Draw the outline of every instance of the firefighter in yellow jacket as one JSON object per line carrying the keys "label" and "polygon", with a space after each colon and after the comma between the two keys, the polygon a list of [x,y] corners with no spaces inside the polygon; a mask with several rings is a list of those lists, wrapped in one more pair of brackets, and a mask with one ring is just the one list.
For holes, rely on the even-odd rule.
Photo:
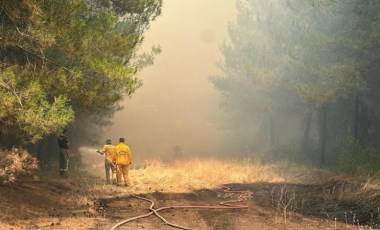
{"label": "firefighter in yellow jacket", "polygon": [[129,148],[125,143],[124,145],[124,138],[120,138],[119,140],[119,144],[115,146],[115,155],[114,162],[116,162],[117,170],[117,185],[119,186],[123,185],[122,184],[121,178],[123,175],[125,187],[129,185],[129,179],[128,175],[129,169],[129,165],[132,164],[131,152]]}
{"label": "firefighter in yellow jacket", "polygon": [[[115,151],[115,147],[110,139],[108,139],[103,147],[101,152],[100,153],[105,155],[105,165],[106,179],[106,183],[109,184],[110,184],[112,179],[112,184],[116,184],[116,180],[115,176],[116,172],[116,167],[114,163]],[[110,170],[111,171],[111,180],[110,178]]]}

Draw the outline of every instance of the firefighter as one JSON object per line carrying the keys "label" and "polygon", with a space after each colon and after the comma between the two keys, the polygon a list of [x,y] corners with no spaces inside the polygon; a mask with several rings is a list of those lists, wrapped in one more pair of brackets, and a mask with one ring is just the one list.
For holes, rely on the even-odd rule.
{"label": "firefighter", "polygon": [[[115,165],[113,161],[115,153],[115,147],[110,139],[108,139],[107,141],[106,139],[106,144],[103,146],[102,151],[98,151],[103,155],[105,155],[105,165],[106,179],[106,183],[109,184],[116,184],[116,179],[115,175],[116,173],[116,169]],[[111,180],[110,177],[110,170],[111,172]]]}
{"label": "firefighter", "polygon": [[67,177],[68,175],[69,156],[69,140],[67,136],[66,135],[66,129],[64,129],[62,134],[60,134],[58,138],[59,152],[59,164],[60,172],[59,172],[61,177]]}
{"label": "firefighter", "polygon": [[115,153],[114,162],[116,162],[117,174],[117,186],[121,186],[122,182],[121,177],[123,176],[124,180],[124,184],[126,187],[129,186],[129,179],[128,175],[129,169],[129,165],[132,164],[131,152],[129,148],[124,142],[124,138],[120,138],[119,140],[119,144],[115,146]]}

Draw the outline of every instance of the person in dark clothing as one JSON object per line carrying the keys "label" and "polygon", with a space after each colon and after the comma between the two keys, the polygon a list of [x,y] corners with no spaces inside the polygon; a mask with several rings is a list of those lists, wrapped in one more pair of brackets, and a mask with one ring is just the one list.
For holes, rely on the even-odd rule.
{"label": "person in dark clothing", "polygon": [[60,175],[61,177],[66,176],[67,176],[68,172],[69,156],[69,141],[67,136],[66,135],[66,130],[64,130],[62,135],[61,133],[58,138],[59,152],[59,161]]}

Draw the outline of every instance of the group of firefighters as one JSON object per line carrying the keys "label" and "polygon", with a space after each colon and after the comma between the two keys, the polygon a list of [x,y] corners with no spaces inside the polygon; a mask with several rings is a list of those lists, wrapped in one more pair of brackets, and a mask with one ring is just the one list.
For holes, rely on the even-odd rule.
{"label": "group of firefighters", "polygon": [[[106,184],[115,184],[118,186],[123,186],[122,180],[122,176],[124,180],[124,186],[128,187],[129,183],[129,175],[128,177],[129,169],[129,165],[132,164],[131,152],[128,146],[124,142],[124,138],[120,138],[118,145],[112,145],[111,139],[106,140],[106,144],[103,146],[102,151],[97,151],[105,156]],[[116,182],[115,179],[115,171],[116,173]]]}
{"label": "group of firefighters", "polygon": [[[118,186],[129,186],[129,177],[128,175],[129,171],[129,167],[132,163],[132,160],[130,148],[124,143],[124,138],[120,138],[118,145],[112,145],[112,141],[110,139],[106,140],[106,144],[103,146],[102,150],[98,150],[99,153],[105,156],[105,160],[106,182],[108,184],[115,184]],[[69,141],[66,135],[64,130],[63,134],[59,135],[58,140],[59,150],[59,157],[60,177],[67,177],[69,161],[70,158],[69,153]],[[114,177],[116,173],[116,178]]]}

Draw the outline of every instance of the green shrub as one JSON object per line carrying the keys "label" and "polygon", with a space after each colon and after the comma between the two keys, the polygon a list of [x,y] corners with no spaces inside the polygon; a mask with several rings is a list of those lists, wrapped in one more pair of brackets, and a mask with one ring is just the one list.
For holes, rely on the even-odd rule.
{"label": "green shrub", "polygon": [[362,176],[367,175],[372,175],[379,171],[380,167],[380,150],[372,148],[364,147],[357,139],[352,139],[348,142],[346,150],[343,153],[338,161],[337,167],[339,171],[350,174]]}

